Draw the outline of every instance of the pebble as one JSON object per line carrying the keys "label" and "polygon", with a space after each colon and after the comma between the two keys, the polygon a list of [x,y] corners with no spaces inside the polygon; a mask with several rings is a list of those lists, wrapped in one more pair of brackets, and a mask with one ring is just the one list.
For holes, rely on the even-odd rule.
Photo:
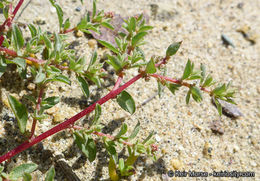
{"label": "pebble", "polygon": [[224,45],[229,46],[227,45],[232,45],[230,46],[235,47],[233,43],[229,37],[223,34],[222,33],[221,38],[222,40]]}
{"label": "pebble", "polygon": [[88,42],[89,47],[93,49],[96,47],[97,43],[98,42],[94,39],[90,39]]}
{"label": "pebble", "polygon": [[203,151],[203,155],[207,158],[212,158],[213,153],[213,149],[211,143],[207,141],[206,141],[204,145]]}
{"label": "pebble", "polygon": [[[235,105],[222,100],[218,100],[222,107],[222,110],[225,115],[232,118],[238,118],[242,116],[243,116],[243,114]],[[212,101],[215,106],[213,98]]]}
{"label": "pebble", "polygon": [[183,163],[178,159],[172,159],[171,161],[171,165],[174,170],[181,170],[183,166]]}
{"label": "pebble", "polygon": [[250,165],[254,167],[258,166],[256,165],[258,164],[254,161],[250,161]]}
{"label": "pebble", "polygon": [[224,129],[221,123],[222,122],[218,120],[214,120],[211,124],[210,127],[211,131],[216,134],[222,134],[220,135],[224,134]]}
{"label": "pebble", "polygon": [[29,83],[27,87],[29,90],[34,90],[36,87],[37,86],[33,83]]}
{"label": "pebble", "polygon": [[76,10],[78,12],[82,11],[81,10],[81,7],[76,7],[75,11]]}
{"label": "pebble", "polygon": [[81,37],[85,34],[83,32],[79,31],[78,30],[75,34],[76,37]]}
{"label": "pebble", "polygon": [[38,25],[42,25],[46,24],[46,22],[43,18],[39,17],[37,17],[33,22],[33,23]]}
{"label": "pebble", "polygon": [[159,135],[155,135],[155,139],[158,143],[159,141],[160,143],[161,139]]}

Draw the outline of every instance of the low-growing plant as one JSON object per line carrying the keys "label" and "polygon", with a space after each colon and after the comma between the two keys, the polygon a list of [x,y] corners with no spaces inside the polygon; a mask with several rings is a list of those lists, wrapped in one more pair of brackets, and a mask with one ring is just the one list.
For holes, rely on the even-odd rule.
{"label": "low-growing plant", "polygon": [[[113,42],[98,40],[100,44],[109,49],[111,53],[103,63],[98,59],[97,52],[93,52],[89,64],[85,56],[77,57],[75,50],[69,49],[69,44],[66,39],[66,34],[77,31],[81,31],[88,34],[99,33],[101,27],[114,30],[111,20],[115,14],[96,10],[96,0],[93,0],[93,10],[85,15],[75,27],[71,27],[70,19],[63,20],[63,11],[59,4],[53,0],[49,0],[52,6],[56,8],[59,25],[58,32],[48,33],[32,24],[26,25],[30,32],[31,37],[26,41],[19,26],[12,22],[23,1],[19,1],[13,11],[13,3],[6,0],[0,2],[0,7],[3,11],[5,21],[0,27],[1,34],[0,39],[0,77],[5,73],[9,65],[15,64],[17,72],[24,81],[29,81],[27,77],[32,77],[37,89],[37,97],[30,95],[25,96],[34,106],[34,113],[28,114],[28,108],[13,96],[9,95],[8,100],[11,108],[17,120],[20,131],[27,138],[24,143],[0,157],[0,163],[11,158],[24,150],[61,131],[69,128],[73,130],[73,136],[76,144],[90,162],[94,161],[98,152],[94,135],[101,137],[104,143],[104,147],[109,155],[109,173],[111,180],[117,180],[123,176],[128,176],[135,173],[134,163],[140,155],[145,155],[156,159],[155,154],[158,148],[153,139],[153,132],[148,135],[146,139],[142,140],[135,139],[140,130],[140,122],[137,123],[134,129],[130,134],[126,134],[128,129],[127,123],[123,123],[119,132],[113,136],[102,132],[103,125],[99,118],[101,114],[101,105],[114,98],[121,108],[131,114],[135,113],[136,107],[134,99],[125,89],[140,79],[148,81],[154,77],[158,83],[158,93],[161,97],[163,87],[167,87],[173,95],[182,87],[186,87],[188,91],[186,97],[186,104],[190,102],[191,96],[197,103],[202,101],[202,92],[206,93],[214,99],[220,115],[223,113],[219,100],[223,100],[235,104],[233,99],[235,91],[230,88],[230,83],[217,85],[211,76],[206,74],[206,67],[202,63],[198,70],[194,64],[188,59],[181,79],[176,79],[165,75],[167,64],[180,48],[181,42],[172,43],[167,49],[163,57],[152,56],[150,60],[146,60],[146,57],[141,47],[145,42],[145,37],[153,27],[146,24],[142,14],[124,20],[122,27],[123,31],[117,32]],[[79,84],[86,99],[90,97],[89,85],[90,81],[99,87],[104,86],[103,82],[109,73],[103,68],[105,64],[111,65],[117,79],[113,88],[108,94],[69,119],[55,126],[49,130],[37,136],[35,132],[36,125],[46,120],[47,116],[46,111],[59,103],[60,97],[55,96],[47,97],[44,93],[50,84],[56,81],[71,85],[71,81],[65,72],[73,72],[76,76],[76,80]],[[4,167],[0,167],[0,180],[4,179],[15,180],[21,177],[25,180],[31,180],[31,173],[38,167],[35,163],[27,163],[14,168],[9,174],[3,173]],[[93,111],[95,113],[89,128],[82,127],[74,125],[75,122]],[[137,72],[135,77],[122,84],[126,71],[132,69]],[[128,155],[126,159],[119,158],[117,149],[127,147]],[[52,166],[46,176],[46,180],[54,180],[55,171]],[[26,130],[28,118],[34,119],[30,131]]]}

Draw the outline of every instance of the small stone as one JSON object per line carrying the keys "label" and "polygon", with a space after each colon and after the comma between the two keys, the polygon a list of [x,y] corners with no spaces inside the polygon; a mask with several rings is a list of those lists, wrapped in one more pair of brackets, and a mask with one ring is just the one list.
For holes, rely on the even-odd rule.
{"label": "small stone", "polygon": [[90,39],[88,42],[89,47],[93,49],[96,47],[97,43],[98,42],[94,39]]}
{"label": "small stone", "polygon": [[36,86],[34,83],[28,83],[30,84],[26,87],[30,90],[34,90]]}
{"label": "small stone", "polygon": [[7,98],[5,98],[2,100],[4,104],[7,108],[11,109],[11,107],[10,106]]}
{"label": "small stone", "polygon": [[240,150],[239,146],[235,145],[233,147],[233,153],[238,152]]}
{"label": "small stone", "polygon": [[53,119],[53,123],[56,124],[61,122],[65,120],[65,118],[63,114],[60,114],[59,112],[55,114],[54,113]]}
{"label": "small stone", "polygon": [[33,23],[38,25],[42,25],[46,24],[46,22],[43,18],[39,17],[37,17],[33,22]]}
{"label": "small stone", "polygon": [[260,95],[260,86],[258,86],[257,91]]}
{"label": "small stone", "polygon": [[162,148],[164,149],[161,149],[161,153],[165,155],[166,153],[167,155],[167,153],[166,149]]}
{"label": "small stone", "polygon": [[222,122],[218,120],[214,120],[211,124],[210,127],[211,131],[216,134],[222,134],[220,135],[224,134],[224,129],[221,123]]}
{"label": "small stone", "polygon": [[171,165],[174,170],[181,170],[183,167],[183,163],[178,159],[172,159],[171,161]]}
{"label": "small stone", "polygon": [[[242,113],[234,104],[232,104],[222,100],[218,99],[219,102],[222,107],[222,110],[225,115],[232,118],[238,118],[244,115]],[[215,105],[214,99],[212,99],[212,103]]]}
{"label": "small stone", "polygon": [[203,150],[203,155],[207,158],[212,158],[213,153],[213,149],[211,143],[207,142],[205,142]]}
{"label": "small stone", "polygon": [[160,143],[161,139],[159,135],[155,135],[155,139],[158,143],[159,141]]}
{"label": "small stone", "polygon": [[77,7],[75,10],[78,12],[82,11],[81,10],[81,7]]}
{"label": "small stone", "polygon": [[83,32],[79,31],[78,30],[75,34],[76,37],[81,37],[85,34]]}
{"label": "small stone", "polygon": [[258,164],[254,161],[250,161],[250,165],[254,167],[258,166],[256,165]]}
{"label": "small stone", "polygon": [[163,30],[166,31],[168,30],[168,26],[163,26]]}

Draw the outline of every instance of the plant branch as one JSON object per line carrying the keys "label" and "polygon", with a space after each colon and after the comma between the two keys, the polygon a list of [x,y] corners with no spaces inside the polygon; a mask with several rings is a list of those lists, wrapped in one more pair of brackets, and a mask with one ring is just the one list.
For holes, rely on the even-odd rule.
{"label": "plant branch", "polygon": [[[44,90],[44,88],[41,88],[39,94],[36,106],[36,111],[38,112],[40,109],[40,105],[41,103]],[[31,130],[31,134],[29,139],[32,139],[34,135],[37,122],[37,118],[36,120],[34,117],[32,126]]]}
{"label": "plant branch", "polygon": [[[14,10],[12,14],[11,12],[11,15],[8,15],[12,17],[8,17],[5,21],[0,27],[0,31],[3,32],[5,29],[6,24],[9,28],[11,26],[12,22],[12,21],[20,8],[24,1],[25,0],[20,0]],[[0,41],[0,46],[1,46],[4,40],[4,36],[2,35],[1,34]],[[10,9],[12,9],[12,3],[10,6]]]}
{"label": "plant branch", "polygon": [[[181,85],[189,88],[193,86],[194,85],[186,82],[180,81],[182,80],[174,79],[169,77],[156,74],[151,74],[150,76],[154,77],[158,79],[164,80],[169,82],[173,82],[173,83]],[[211,92],[211,91],[203,87],[200,87],[201,90],[205,92],[210,94]]]}
{"label": "plant branch", "polygon": [[117,89],[108,93],[108,94],[90,106],[74,116],[60,124],[54,127],[38,136],[20,145],[14,149],[10,151],[4,155],[0,157],[0,163],[1,163],[6,160],[9,159],[17,154],[34,145],[38,143],[44,139],[56,133],[69,127],[73,124],[79,119],[88,114],[94,110],[95,110],[96,104],[100,104],[101,105],[113,98],[123,91],[125,89],[141,78],[142,78],[142,74],[138,74],[138,75],[131,79],[123,85]]}

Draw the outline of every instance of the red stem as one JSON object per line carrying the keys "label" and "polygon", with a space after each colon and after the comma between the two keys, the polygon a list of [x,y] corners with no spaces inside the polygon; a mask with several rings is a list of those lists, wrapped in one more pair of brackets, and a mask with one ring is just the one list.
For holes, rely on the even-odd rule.
{"label": "red stem", "polygon": [[[36,107],[36,111],[39,111],[40,109],[40,105],[41,103],[44,90],[45,89],[41,88],[39,94]],[[29,139],[32,139],[34,135],[37,122],[37,119],[33,119],[33,122],[31,130],[31,135]]]}
{"label": "red stem", "polygon": [[[150,76],[161,79],[167,81],[175,83],[180,85],[185,86],[190,88],[190,87],[193,85],[186,82],[184,82],[180,80],[174,79],[169,77],[156,74],[151,74]],[[208,93],[211,93],[211,91],[206,89],[207,88],[201,87],[200,88],[201,90]]]}
{"label": "red stem", "polygon": [[[12,14],[11,13],[11,17],[7,18],[4,23],[0,26],[0,30],[1,32],[4,31],[6,23],[8,26],[9,27],[10,27],[12,23],[12,21],[17,13],[21,6],[24,1],[25,0],[20,0],[14,10]],[[4,38],[3,34],[2,36],[1,34],[0,41],[0,46],[2,45]],[[10,9],[12,9],[12,3],[10,6]]]}
{"label": "red stem", "polygon": [[116,82],[114,87],[113,87],[112,91],[116,90],[120,85],[121,81],[122,83],[123,77],[124,76],[119,76]]}
{"label": "red stem", "polygon": [[[94,134],[101,137],[106,137],[112,140],[116,139],[115,138],[114,136],[100,132],[94,131],[95,132],[91,132]],[[86,128],[78,126],[74,125],[76,126],[71,127],[74,129],[81,130],[82,129],[86,129]],[[125,141],[122,141],[120,142],[126,145],[131,146],[134,144]]]}
{"label": "red stem", "polygon": [[79,119],[93,111],[95,108],[96,104],[100,104],[101,105],[103,104],[120,93],[125,89],[138,80],[142,77],[142,74],[139,74],[133,78],[117,89],[108,93],[108,94],[90,106],[74,116],[60,124],[54,127],[38,136],[20,145],[14,149],[10,151],[4,155],[0,157],[0,163],[1,163],[6,160],[9,159],[17,154],[41,141],[46,138],[56,133],[69,127],[73,124]]}

